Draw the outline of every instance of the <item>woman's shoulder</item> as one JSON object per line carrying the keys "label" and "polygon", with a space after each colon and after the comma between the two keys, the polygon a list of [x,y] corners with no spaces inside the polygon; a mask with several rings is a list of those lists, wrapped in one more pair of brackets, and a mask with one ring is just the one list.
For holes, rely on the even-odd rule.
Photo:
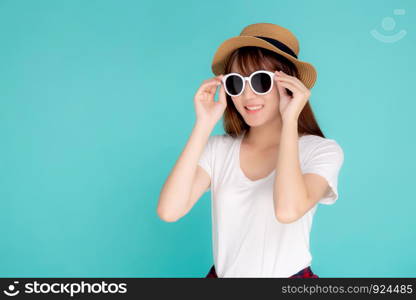
{"label": "woman's shoulder", "polygon": [[309,134],[307,134],[300,137],[300,144],[303,149],[312,151],[314,150],[333,151],[337,151],[342,153],[340,154],[343,154],[343,150],[341,145],[337,139],[324,137],[317,135]]}
{"label": "woman's shoulder", "polygon": [[210,150],[220,155],[224,156],[231,151],[232,151],[234,143],[235,143],[238,138],[233,136],[226,133],[211,135],[208,142],[210,146]]}
{"label": "woman's shoulder", "polygon": [[224,148],[231,147],[231,146],[236,139],[236,137],[234,137],[226,133],[221,133],[223,134],[218,134],[212,135],[209,137],[209,141],[216,147],[220,147]]}

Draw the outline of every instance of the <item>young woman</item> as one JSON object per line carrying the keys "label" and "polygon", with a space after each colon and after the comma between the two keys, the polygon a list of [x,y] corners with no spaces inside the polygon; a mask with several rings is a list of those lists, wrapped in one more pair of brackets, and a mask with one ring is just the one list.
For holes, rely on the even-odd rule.
{"label": "young woman", "polygon": [[[309,250],[309,238],[313,219],[318,203],[333,204],[338,198],[337,184],[339,171],[343,163],[344,155],[341,146],[333,139],[325,138],[316,121],[309,102],[310,91],[316,80],[316,71],[311,64],[298,60],[299,45],[295,36],[287,29],[271,23],[257,23],[245,27],[239,36],[231,38],[222,43],[215,54],[212,66],[215,77],[203,82],[195,95],[196,122],[189,140],[162,189],[158,206],[158,214],[164,221],[175,221],[188,213],[204,192],[211,191],[214,264],[205,277],[319,277],[311,271],[312,256]],[[225,134],[209,136],[222,116]],[[220,84],[219,99],[215,101],[214,96]]]}

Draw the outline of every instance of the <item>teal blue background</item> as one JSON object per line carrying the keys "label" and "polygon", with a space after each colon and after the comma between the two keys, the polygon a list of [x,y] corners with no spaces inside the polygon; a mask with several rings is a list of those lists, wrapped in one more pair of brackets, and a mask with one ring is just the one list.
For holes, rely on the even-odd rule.
{"label": "teal blue background", "polygon": [[[210,68],[213,54],[222,41],[238,34],[245,25],[260,22],[270,22],[289,28],[300,40],[300,58],[314,64],[318,72],[318,81],[313,89],[311,105],[326,136],[337,140],[344,150],[345,160],[339,179],[340,198],[334,206],[318,206],[311,235],[312,268],[320,277],[414,277],[416,236],[414,177],[416,145],[414,119],[415,103],[415,1],[162,1],[10,1],[0,0],[0,134],[1,138],[0,155],[0,276],[75,277],[204,277],[212,263],[210,194],[205,194],[188,215],[175,223],[165,223],[157,217],[156,208],[160,190],[189,137],[195,120],[193,96],[202,81],[213,76]],[[405,28],[407,36],[393,44],[379,42],[369,34],[372,28],[389,35]],[[380,20],[387,16],[394,17],[397,26],[391,33],[383,31]],[[406,9],[405,16],[393,16],[394,8]],[[212,134],[223,133],[220,122]]]}

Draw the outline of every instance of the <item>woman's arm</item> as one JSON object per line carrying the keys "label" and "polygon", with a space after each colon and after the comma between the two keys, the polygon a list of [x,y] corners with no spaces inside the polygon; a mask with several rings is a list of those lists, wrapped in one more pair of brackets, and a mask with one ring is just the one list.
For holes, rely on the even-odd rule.
{"label": "woman's arm", "polygon": [[329,187],[327,181],[322,177],[316,174],[302,174],[300,166],[298,150],[298,126],[296,121],[283,121],[278,158],[276,176],[274,185],[273,196],[275,215],[278,221],[282,223],[292,223],[301,217],[317,203],[324,195]]}
{"label": "woman's arm", "polygon": [[226,107],[226,98],[223,86],[221,84],[219,99],[216,103],[214,97],[218,86],[221,82],[222,75],[204,81],[196,93],[194,99],[196,114],[196,122],[194,126],[190,137],[161,190],[157,210],[158,215],[164,220],[169,222],[173,222],[177,220],[187,213],[193,205],[208,187],[210,183],[209,175],[203,169],[198,167],[199,160],[208,141],[209,137],[217,122],[221,117]]}
{"label": "woman's arm", "polygon": [[[190,137],[166,181],[164,184],[160,194],[157,212],[160,217],[166,221],[175,221],[184,215],[189,207],[189,202],[194,179],[197,169],[197,165],[203,151],[213,128],[197,122],[193,129]],[[209,185],[205,186],[200,186],[201,194]]]}
{"label": "woman's arm", "polygon": [[[289,75],[282,72],[277,72],[275,78],[280,95],[279,105],[282,121],[282,128],[276,170],[276,175],[273,192],[273,200],[276,219],[282,223],[292,223],[301,217],[319,201],[328,190],[329,186],[328,182],[322,177],[316,174],[302,174],[299,160],[298,123],[298,118],[307,101],[309,100],[311,93],[298,78]],[[291,90],[293,94],[292,98],[285,92],[285,88]]]}

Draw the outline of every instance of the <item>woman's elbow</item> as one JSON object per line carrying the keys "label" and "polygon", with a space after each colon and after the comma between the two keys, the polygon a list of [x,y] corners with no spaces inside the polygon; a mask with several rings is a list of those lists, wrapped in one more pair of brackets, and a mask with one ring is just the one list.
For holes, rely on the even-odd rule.
{"label": "woman's elbow", "polygon": [[181,217],[174,214],[172,214],[167,211],[160,206],[158,206],[157,210],[157,214],[159,217],[161,219],[166,222],[175,222],[179,220],[180,218]]}
{"label": "woman's elbow", "polygon": [[275,217],[278,222],[285,224],[289,224],[294,222],[300,218],[294,213],[292,213],[285,211],[275,211]]}

